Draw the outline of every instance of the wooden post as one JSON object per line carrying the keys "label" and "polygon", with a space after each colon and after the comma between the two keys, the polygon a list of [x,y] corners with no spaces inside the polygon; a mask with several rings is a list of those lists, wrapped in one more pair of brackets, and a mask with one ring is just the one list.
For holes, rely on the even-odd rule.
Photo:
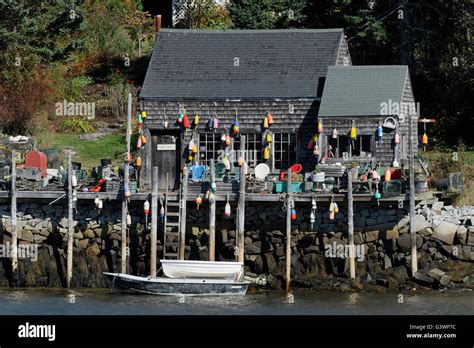
{"label": "wooden post", "polygon": [[67,150],[68,172],[68,238],[67,269],[67,287],[70,288],[72,279],[73,255],[73,193],[72,178],[73,174],[72,157],[71,150]]}
{"label": "wooden post", "polygon": [[411,259],[411,263],[412,277],[417,271],[417,256],[416,239],[416,235],[414,227],[415,205],[415,186],[414,169],[413,134],[413,117],[411,114],[409,117],[409,160],[409,186],[410,186],[409,190],[410,194],[409,201],[410,211],[409,215],[410,223]]}
{"label": "wooden post", "polygon": [[159,212],[158,207],[158,167],[153,167],[152,184],[151,218],[151,236],[150,240],[151,244],[150,253],[150,277],[156,277],[157,269],[157,232],[158,216]]}
{"label": "wooden post", "polygon": [[351,168],[348,172],[348,226],[349,248],[350,273],[350,278],[355,278],[355,258],[354,235],[353,212],[353,200],[352,177],[352,171]]}
{"label": "wooden post", "polygon": [[[209,261],[215,261],[215,244],[216,222],[216,203],[214,199],[214,202],[210,203],[209,218],[210,223],[209,226]],[[212,185],[215,184],[215,170],[214,159],[210,159],[210,176],[211,192],[212,190]]]}
{"label": "wooden post", "polygon": [[12,239],[12,273],[15,274],[17,270],[18,264],[18,258],[17,235],[17,204],[16,181],[16,152],[17,151],[13,150],[11,160],[12,164],[11,165],[11,217]]}
{"label": "wooden post", "polygon": [[291,176],[292,172],[290,167],[287,174],[287,193],[286,202],[287,206],[286,207],[287,211],[286,222],[286,277],[286,290],[288,293],[290,289],[291,273],[291,211],[292,207],[291,192]]}
{"label": "wooden post", "polygon": [[[128,207],[127,200],[124,195],[122,202],[122,215],[121,238],[121,273],[127,273],[127,260],[128,256],[127,245],[127,217]],[[132,96],[130,92],[128,95],[127,122],[126,129],[126,157],[130,156],[131,121],[132,103]],[[124,185],[127,185],[129,188],[129,162],[127,158],[126,159],[124,165]]]}
{"label": "wooden post", "polygon": [[181,208],[180,227],[179,250],[179,260],[184,260],[185,258],[186,224],[186,220],[187,198],[188,176],[188,170],[185,165],[182,172],[182,187]]}
{"label": "wooden post", "polygon": [[[245,198],[246,178],[244,174],[244,164],[240,168],[241,171],[240,174],[239,199],[238,204],[238,239],[237,237],[238,245],[237,243],[238,251],[238,262],[244,263],[244,255],[245,223]],[[245,146],[246,136],[241,134],[240,147],[240,156],[244,156],[245,160]]]}

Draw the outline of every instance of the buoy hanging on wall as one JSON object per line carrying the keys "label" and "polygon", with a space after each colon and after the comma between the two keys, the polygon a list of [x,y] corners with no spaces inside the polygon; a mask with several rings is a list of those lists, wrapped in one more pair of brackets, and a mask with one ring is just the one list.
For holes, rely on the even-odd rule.
{"label": "buoy hanging on wall", "polygon": [[332,137],[333,139],[337,139],[338,133],[337,129],[335,127],[332,132]]}
{"label": "buoy hanging on wall", "polygon": [[218,120],[217,115],[214,115],[213,122],[213,127],[214,129],[218,129],[219,125],[219,121]]}
{"label": "buoy hanging on wall", "polygon": [[318,134],[315,134],[310,140],[308,144],[308,147],[307,147],[309,150],[313,150],[316,143],[318,139]]}
{"label": "buoy hanging on wall", "polygon": [[224,215],[227,219],[228,218],[231,216],[231,207],[229,202],[227,201],[225,206]]}
{"label": "buoy hanging on wall", "polygon": [[267,145],[264,149],[263,157],[265,160],[269,160],[270,158],[270,149]]}
{"label": "buoy hanging on wall", "polygon": [[296,220],[297,217],[296,212],[296,211],[293,207],[291,210],[291,220]]}
{"label": "buoy hanging on wall", "polygon": [[148,200],[147,199],[144,203],[144,214],[147,215],[150,213],[150,204]]}
{"label": "buoy hanging on wall", "polygon": [[319,120],[318,122],[318,126],[317,130],[318,128],[318,133],[322,133],[323,131],[323,124],[322,120]]}
{"label": "buoy hanging on wall", "polygon": [[239,123],[237,119],[237,116],[236,116],[233,123],[232,129],[234,134],[238,134],[239,132]]}
{"label": "buoy hanging on wall", "polygon": [[196,198],[197,211],[198,209],[199,211],[200,206],[202,203],[202,197],[200,193]]}
{"label": "buoy hanging on wall", "polygon": [[273,124],[274,122],[272,114],[269,112],[267,112],[266,119],[267,117],[267,121],[269,126]]}
{"label": "buoy hanging on wall", "polygon": [[190,127],[189,119],[187,115],[188,114],[184,114],[183,120],[182,121],[183,127],[187,129],[188,128]]}
{"label": "buoy hanging on wall", "polygon": [[195,127],[199,124],[199,115],[197,114],[195,114],[194,118],[193,123]]}
{"label": "buoy hanging on wall", "polygon": [[263,127],[264,129],[268,129],[269,128],[269,124],[268,119],[266,116],[263,120]]}
{"label": "buoy hanging on wall", "polygon": [[138,156],[136,160],[136,167],[141,167],[142,165],[142,160],[141,156]]}

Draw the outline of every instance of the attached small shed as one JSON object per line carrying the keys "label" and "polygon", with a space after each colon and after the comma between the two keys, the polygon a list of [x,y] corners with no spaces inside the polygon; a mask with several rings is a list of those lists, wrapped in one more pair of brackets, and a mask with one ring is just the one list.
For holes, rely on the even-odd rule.
{"label": "attached small shed", "polygon": [[[157,35],[157,39],[140,96],[141,109],[147,112],[143,130],[147,138],[151,139],[143,149],[143,169],[141,173],[141,185],[150,185],[152,166],[159,166],[159,188],[178,188],[180,170],[189,160],[188,146],[191,140],[197,145],[197,152],[192,158],[192,162],[201,162],[208,165],[211,158],[217,161],[227,153],[233,165],[237,158],[232,154],[239,148],[240,136],[246,134],[247,162],[251,168],[265,161],[273,171],[285,170],[294,163],[302,163],[306,168],[314,169],[316,159],[306,145],[316,130],[318,111],[328,67],[336,65],[351,65],[351,60],[342,28],[322,30],[162,30]],[[269,159],[264,159],[265,133],[262,123],[268,112],[272,115],[274,121],[269,130],[273,135]],[[179,114],[186,114],[192,125],[188,129],[177,121]],[[218,118],[219,127],[210,129],[206,125],[209,119]],[[238,134],[232,134],[231,127],[236,118],[240,127]],[[227,134],[231,135],[231,141],[228,146],[220,139]],[[195,114],[199,115],[199,124],[193,124]]]}
{"label": "attached small shed", "polygon": [[[405,164],[409,154],[409,122],[412,118],[413,151],[416,151],[418,129],[417,131],[418,109],[415,104],[408,66],[333,66],[329,67],[319,112],[319,120],[322,124],[324,129],[319,141],[323,154],[328,162],[338,162],[373,159],[376,163],[386,166],[394,163]],[[355,127],[356,137],[351,138],[350,127]]]}

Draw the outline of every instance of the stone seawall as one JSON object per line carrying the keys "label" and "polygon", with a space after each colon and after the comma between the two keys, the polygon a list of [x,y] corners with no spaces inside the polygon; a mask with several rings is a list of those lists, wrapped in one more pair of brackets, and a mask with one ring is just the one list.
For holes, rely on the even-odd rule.
{"label": "stone seawall", "polygon": [[[419,270],[414,279],[410,277],[410,240],[407,211],[394,206],[360,202],[354,206],[354,238],[356,246],[356,281],[348,281],[347,210],[342,204],[334,220],[330,220],[327,204],[318,206],[313,227],[309,222],[310,204],[296,204],[297,219],[292,222],[292,273],[294,286],[307,287],[363,288],[377,285],[393,289],[405,289],[419,286],[434,287],[472,287],[474,280],[474,208],[470,207],[459,209],[443,206],[442,202],[437,202],[432,206],[418,206],[415,222]],[[12,277],[10,259],[2,257],[0,265],[0,286],[34,286],[55,287],[64,286],[66,270],[67,208],[61,205],[20,204],[18,208],[18,239],[21,246],[38,246],[36,258],[19,258],[18,276]],[[79,205],[75,217],[73,287],[106,287],[110,284],[101,272],[120,272],[121,211],[119,202],[104,202],[104,208],[98,211],[93,204]],[[246,208],[245,259],[246,275],[271,288],[281,288],[285,270],[286,212],[282,210],[282,203],[248,203]],[[129,229],[129,273],[146,275],[149,268],[149,232],[144,230],[145,220],[141,206],[131,205],[132,224]],[[206,204],[197,210],[194,204],[188,203],[186,241],[186,258],[208,260],[208,210]],[[224,205],[217,204],[216,260],[234,260],[236,235],[235,216],[224,219]],[[11,232],[9,206],[0,204],[0,244],[6,247],[11,241]],[[158,253],[162,251],[162,227],[159,226]]]}

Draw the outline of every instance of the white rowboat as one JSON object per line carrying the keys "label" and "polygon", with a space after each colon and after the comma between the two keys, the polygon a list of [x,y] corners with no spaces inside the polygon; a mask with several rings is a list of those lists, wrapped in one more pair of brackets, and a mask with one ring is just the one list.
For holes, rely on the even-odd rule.
{"label": "white rowboat", "polygon": [[243,274],[243,263],[236,262],[210,261],[179,260],[178,260],[161,260],[164,275],[169,278],[177,278],[182,279],[193,278],[216,279],[231,279],[236,280],[240,279]]}

